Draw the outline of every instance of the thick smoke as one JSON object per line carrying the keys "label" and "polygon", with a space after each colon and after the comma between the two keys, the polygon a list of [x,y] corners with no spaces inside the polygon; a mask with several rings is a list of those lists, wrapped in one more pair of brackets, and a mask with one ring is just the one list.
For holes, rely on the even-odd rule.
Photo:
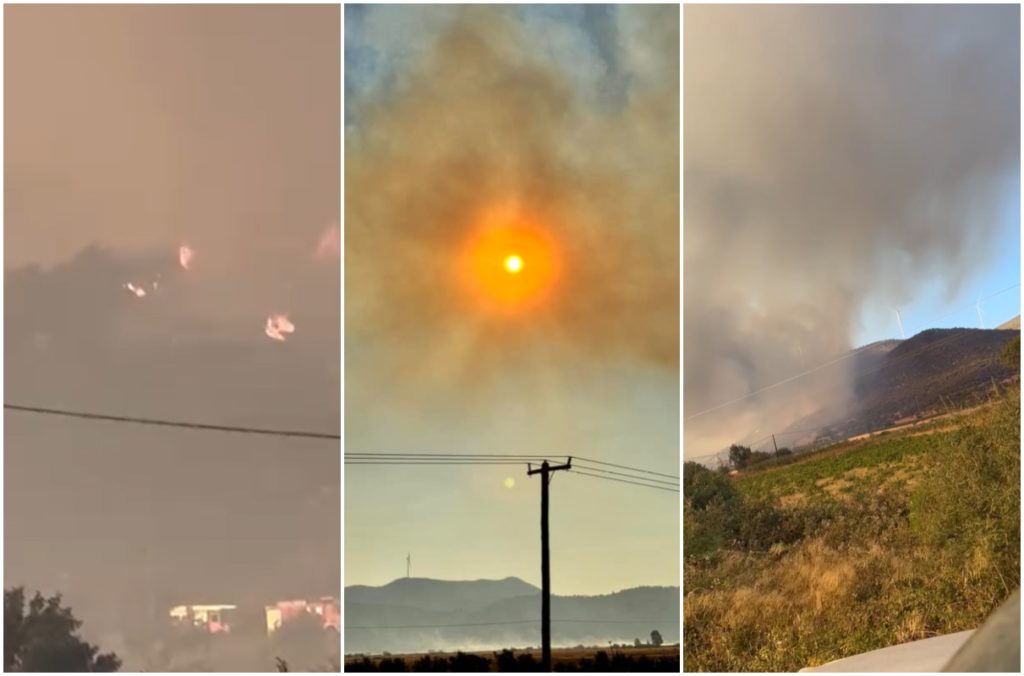
{"label": "thick smoke", "polygon": [[[336,433],[340,427],[339,259],[316,257],[318,242],[339,215],[339,11],[338,7],[140,6],[24,6],[5,12],[5,156],[4,385],[6,402],[122,415]],[[185,645],[158,647],[171,605],[203,603],[238,604],[253,645],[229,645],[222,659],[196,648],[191,668],[273,669],[273,656],[252,648],[265,643],[264,603],[340,593],[339,442],[221,434],[5,412],[4,583],[64,594],[90,639],[122,654],[127,669],[176,669],[193,656]],[[287,313],[298,329],[284,344],[264,336],[264,322],[271,313]],[[196,251],[187,271],[180,267],[178,247],[186,243]],[[122,287],[126,282],[145,283],[148,295],[138,298]],[[295,663],[296,667],[326,666],[327,653]]]}
{"label": "thick smoke", "polygon": [[[538,43],[508,9],[471,7],[454,12],[436,40],[425,46],[401,78],[352,105],[346,148],[346,273],[347,329],[355,339],[418,347],[399,370],[404,379],[418,369],[421,383],[441,378],[464,384],[493,375],[493,367],[540,349],[618,356],[674,371],[678,366],[678,27],[673,7],[635,15],[647,44],[607,55],[597,94],[580,85],[575,62],[544,59],[549,47]],[[514,201],[539,217],[560,245],[568,272],[549,305],[524,321],[495,320],[463,302],[452,280],[457,258],[480,210]],[[617,68],[637,73],[627,84]]]}
{"label": "thick smoke", "polygon": [[898,306],[912,298],[926,280],[941,276],[951,294],[991,249],[997,209],[1019,163],[1019,8],[1012,6],[720,7],[687,7],[684,19],[684,210],[684,383],[686,456],[703,456],[750,435],[763,436],[847,394],[847,374],[841,365],[706,414],[702,412],[825,362],[848,349],[862,305],[870,298]]}
{"label": "thick smoke", "polygon": [[[679,8],[667,6],[395,6],[346,9],[345,280],[345,439],[347,452],[573,453],[672,473],[678,462],[679,434]],[[409,551],[438,577],[459,578],[535,576],[535,499],[523,467],[403,468],[347,465],[346,470],[346,583],[388,583]],[[575,476],[564,482],[562,497],[585,513],[584,523],[561,511],[567,525],[560,550],[568,557],[600,560],[586,571],[562,579],[561,593],[601,593],[634,585],[678,583],[678,512],[669,493]],[[512,202],[541,222],[562,252],[563,276],[544,304],[510,317],[489,314],[467,297],[455,274],[480,212]],[[607,550],[608,528],[620,533],[614,555]],[[637,528],[637,509],[652,516]],[[507,476],[518,482],[513,491],[502,487]]]}

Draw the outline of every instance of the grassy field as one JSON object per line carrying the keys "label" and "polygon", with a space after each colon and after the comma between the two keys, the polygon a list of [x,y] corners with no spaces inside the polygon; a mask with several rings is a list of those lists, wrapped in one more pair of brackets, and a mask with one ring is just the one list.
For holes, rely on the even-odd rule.
{"label": "grassy field", "polygon": [[[380,656],[346,656],[345,672],[359,671],[540,671],[540,649],[488,651],[461,653],[426,653]],[[612,672],[635,671],[679,672],[679,648],[679,644],[660,646],[624,646],[611,649],[595,648],[556,648],[552,650],[552,669],[561,672]]]}
{"label": "grassy field", "polygon": [[730,477],[688,464],[685,475],[684,538],[685,542],[684,669],[688,671],[791,671],[878,648],[975,627],[1019,585],[1020,431],[1020,389],[1015,389],[985,408],[937,424],[827,448],[787,464]]}

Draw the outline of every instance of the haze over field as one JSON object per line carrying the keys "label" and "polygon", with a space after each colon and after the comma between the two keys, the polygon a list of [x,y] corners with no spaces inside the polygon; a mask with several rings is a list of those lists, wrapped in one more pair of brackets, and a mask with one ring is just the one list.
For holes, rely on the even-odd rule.
{"label": "haze over field", "polygon": [[[393,653],[438,650],[481,650],[539,645],[536,620],[541,589],[511,577],[501,580],[437,580],[421,578],[401,578],[379,587],[346,586],[345,641],[346,654],[379,654],[385,650]],[[679,643],[678,609],[680,602],[679,586],[668,587],[642,587],[593,596],[573,596],[555,595],[552,600],[552,645],[557,646],[606,646],[610,643],[632,644],[637,637],[647,641],[652,630],[659,630],[666,644]],[[396,633],[380,627],[396,623],[415,626]]]}
{"label": "haze over field", "polygon": [[[899,338],[894,309],[917,310],[923,296],[938,299],[906,336],[931,326],[940,314],[1007,287],[1019,298],[1019,267],[1019,7],[1006,6],[690,6],[685,13],[685,197],[685,456],[692,458],[713,453],[744,437],[770,434],[826,405],[842,408],[852,382],[847,361],[746,399],[755,392],[841,356],[866,335]],[[989,327],[1020,312],[1002,305],[1003,316],[990,317]],[[878,334],[879,326],[890,326],[888,336]]]}
{"label": "haze over field", "polygon": [[[346,12],[346,452],[546,453],[583,456],[678,474],[678,401],[678,9],[673,7],[586,6],[422,7],[347,7]],[[406,554],[412,552],[413,576],[466,579],[516,577],[539,584],[538,484],[520,467],[349,467],[346,472],[346,584],[382,584],[405,572]],[[641,584],[678,585],[678,500],[673,494],[563,473],[552,488],[552,562],[554,593],[604,593]],[[488,225],[512,223],[511,254],[524,251],[520,276],[529,292],[518,297],[499,266],[481,272],[477,264],[492,248]]]}
{"label": "haze over field", "polygon": [[[339,161],[339,11],[337,7],[113,6],[21,6],[5,8],[5,402],[121,415],[338,433],[339,424],[339,273],[337,244]],[[137,647],[125,647],[126,635],[152,621],[163,624],[169,607],[182,603],[235,603],[261,614],[264,602],[339,593],[339,442],[272,438],[93,422],[5,412],[5,584],[62,592],[84,625],[84,635],[126,658],[126,669],[143,666]],[[278,315],[286,315],[295,332],[288,333]]]}

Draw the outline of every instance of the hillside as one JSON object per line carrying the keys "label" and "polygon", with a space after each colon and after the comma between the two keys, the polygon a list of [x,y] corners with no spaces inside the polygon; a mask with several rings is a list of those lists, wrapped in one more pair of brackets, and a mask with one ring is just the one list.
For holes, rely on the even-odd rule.
{"label": "hillside", "polygon": [[510,577],[500,580],[453,581],[424,578],[400,578],[380,587],[357,585],[345,587],[345,604],[405,607],[428,609],[435,612],[447,612],[459,610],[475,611],[498,601],[540,593],[540,589],[518,578]]}
{"label": "hillside", "polygon": [[1019,334],[1018,330],[956,329],[928,329],[908,339],[881,341],[860,349],[854,357],[851,370],[854,375],[853,394],[845,408],[826,408],[797,421],[784,430],[783,434],[796,430],[819,430],[796,438],[795,446],[839,440],[943,413],[950,408],[969,406],[992,390],[993,382],[1002,383],[1014,377],[1015,371],[1000,361],[1000,353],[1006,343]]}
{"label": "hillside", "polygon": [[[539,644],[540,590],[516,578],[500,580],[448,581],[414,578],[395,581],[380,587],[355,586],[346,588],[344,625],[346,653],[417,652],[452,649],[474,649],[535,646]],[[653,629],[659,629],[666,642],[678,641],[679,587],[639,587],[599,596],[552,596],[552,640],[554,645],[605,645],[609,642],[632,642],[634,638],[647,638]]]}
{"label": "hillside", "polygon": [[684,467],[685,671],[791,671],[914,640],[976,628],[1020,583],[1020,386],[1011,385],[989,406],[924,426],[834,446],[794,457],[790,464],[755,468],[732,477],[691,462]]}

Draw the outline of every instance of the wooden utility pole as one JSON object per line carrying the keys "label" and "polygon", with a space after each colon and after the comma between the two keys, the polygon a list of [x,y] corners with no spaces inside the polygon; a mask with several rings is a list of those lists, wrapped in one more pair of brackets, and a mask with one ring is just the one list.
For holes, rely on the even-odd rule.
{"label": "wooden utility pole", "polygon": [[774,446],[776,456],[778,453],[778,448],[775,437],[774,433],[772,433],[773,446]]}
{"label": "wooden utility pole", "polygon": [[542,619],[541,623],[542,635],[542,667],[544,671],[550,672],[552,666],[551,653],[550,610],[550,576],[548,515],[549,511],[549,484],[552,472],[571,469],[571,456],[565,464],[552,466],[545,460],[538,470],[528,466],[528,475],[541,474],[541,551],[542,585]]}

